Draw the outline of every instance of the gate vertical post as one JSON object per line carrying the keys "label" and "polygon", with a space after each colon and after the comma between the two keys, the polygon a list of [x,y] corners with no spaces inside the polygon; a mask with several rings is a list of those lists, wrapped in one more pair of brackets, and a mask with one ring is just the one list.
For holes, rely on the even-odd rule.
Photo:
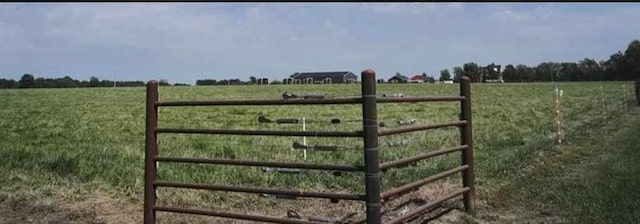
{"label": "gate vertical post", "polygon": [[379,155],[378,148],[377,100],[376,93],[376,83],[375,72],[369,68],[361,72],[362,105],[363,121],[363,132],[365,168],[366,208],[366,219],[368,224],[381,224],[381,206],[380,183]]}
{"label": "gate vertical post", "polygon": [[468,165],[468,168],[462,172],[463,183],[463,187],[468,187],[470,190],[463,195],[463,199],[465,210],[468,213],[475,215],[475,210],[476,206],[475,201],[475,183],[474,162],[473,149],[472,126],[471,97],[470,78],[463,76],[460,83],[460,95],[466,97],[461,103],[461,113],[460,120],[465,120],[466,124],[460,128],[461,140],[461,144],[469,146],[462,152],[461,159],[462,165]]}
{"label": "gate vertical post", "polygon": [[144,224],[154,224],[156,219],[154,208],[156,201],[156,193],[154,183],[156,181],[157,173],[156,165],[154,159],[158,155],[157,132],[156,134],[158,109],[155,103],[158,101],[158,83],[156,80],[152,80],[147,83],[147,88],[146,92],[147,96],[146,103],[146,134],[145,157],[145,172],[144,176],[145,180],[144,185]]}

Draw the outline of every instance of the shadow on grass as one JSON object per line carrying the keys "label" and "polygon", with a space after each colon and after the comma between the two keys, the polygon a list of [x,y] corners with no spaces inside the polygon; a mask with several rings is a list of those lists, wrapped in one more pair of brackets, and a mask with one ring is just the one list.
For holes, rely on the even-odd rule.
{"label": "shadow on grass", "polygon": [[509,222],[524,222],[552,218],[552,223],[560,222],[577,223],[640,223],[640,199],[640,142],[640,110],[634,110],[627,115],[623,115],[600,129],[600,133],[594,133],[578,142],[571,143],[562,147],[551,157],[543,159],[529,175],[521,177],[503,187],[489,199],[494,211],[508,210],[514,214]]}

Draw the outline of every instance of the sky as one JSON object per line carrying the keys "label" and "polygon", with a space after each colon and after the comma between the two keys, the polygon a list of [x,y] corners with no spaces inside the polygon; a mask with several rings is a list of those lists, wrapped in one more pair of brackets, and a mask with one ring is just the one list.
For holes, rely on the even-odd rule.
{"label": "sky", "polygon": [[281,79],[297,72],[326,71],[350,71],[359,75],[362,70],[370,68],[375,70],[378,78],[389,78],[397,72],[409,76],[424,73],[437,77],[441,69],[450,69],[472,61],[484,66],[491,63],[536,65],[546,61],[578,61],[585,58],[604,60],[617,51],[624,51],[630,41],[640,38],[640,3],[334,3],[56,3],[0,3],[0,78],[19,79],[25,72],[40,77],[62,77],[67,75],[84,81],[93,75],[101,79],[136,80],[166,79],[170,82],[193,83],[199,79],[235,79],[248,80],[250,76]]}

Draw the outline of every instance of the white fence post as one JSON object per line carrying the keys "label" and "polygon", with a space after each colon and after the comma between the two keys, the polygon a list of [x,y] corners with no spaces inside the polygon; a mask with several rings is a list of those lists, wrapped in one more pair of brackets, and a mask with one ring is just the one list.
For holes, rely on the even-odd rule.
{"label": "white fence post", "polygon": [[561,106],[560,99],[563,95],[563,91],[562,90],[558,90],[557,85],[554,89],[554,94],[556,98],[556,116],[557,134],[556,132],[557,138],[557,142],[559,145],[562,144],[563,140],[562,125],[562,121]]}
{"label": "white fence post", "polygon": [[[306,126],[305,117],[302,117],[302,130],[305,131],[306,131]],[[307,148],[303,149],[304,160],[308,159],[307,158],[307,149],[305,149]],[[303,136],[303,145],[307,146],[306,136]]]}

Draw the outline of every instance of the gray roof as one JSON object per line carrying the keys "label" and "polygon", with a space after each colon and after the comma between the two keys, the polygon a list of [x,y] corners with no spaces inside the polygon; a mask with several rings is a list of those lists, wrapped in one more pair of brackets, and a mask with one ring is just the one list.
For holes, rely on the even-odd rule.
{"label": "gray roof", "polygon": [[346,75],[351,75],[355,76],[356,75],[349,71],[339,71],[335,72],[301,72],[295,73],[289,77],[299,79],[312,78],[342,78]]}
{"label": "gray roof", "polygon": [[390,80],[395,78],[397,79],[404,80],[408,80],[408,77],[401,75],[395,74],[397,75],[395,75],[388,80]]}

